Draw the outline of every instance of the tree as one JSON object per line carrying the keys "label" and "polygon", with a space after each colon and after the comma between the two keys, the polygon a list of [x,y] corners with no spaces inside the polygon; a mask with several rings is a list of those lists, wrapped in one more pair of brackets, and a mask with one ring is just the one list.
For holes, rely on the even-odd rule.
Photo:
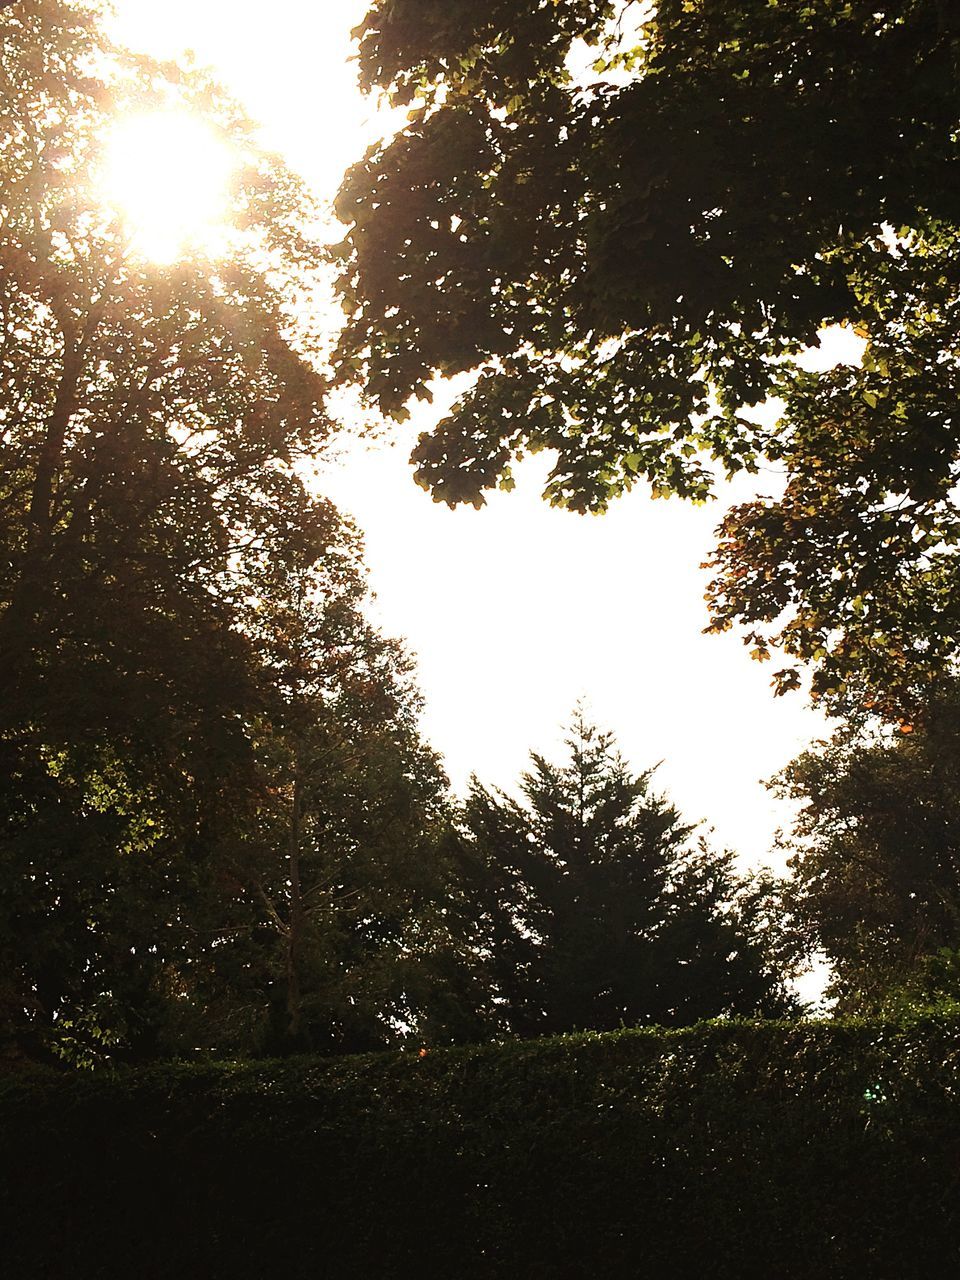
{"label": "tree", "polygon": [[[247,728],[261,698],[255,657],[239,626],[244,558],[278,536],[276,512],[304,499],[294,463],[317,449],[330,427],[321,403],[326,384],[305,354],[285,298],[319,266],[321,252],[306,231],[311,205],[293,176],[257,148],[250,123],[206,76],[111,49],[94,11],[58,0],[26,0],[0,16],[3,167],[0,189],[0,723],[4,928],[12,1006],[22,1034],[65,1045],[65,1025],[96,1022],[107,1005],[116,1010],[96,1034],[121,1035],[130,1008],[122,973],[138,988],[155,986],[167,963],[193,945],[186,905],[220,839],[255,791],[255,765]],[[232,231],[222,253],[157,265],[144,258],[96,184],[115,120],[155,109],[194,113],[233,148],[236,161],[230,212]]]}
{"label": "tree", "polygon": [[226,1051],[358,1051],[383,1047],[414,1028],[427,987],[418,971],[429,951],[444,884],[437,852],[438,837],[447,819],[446,778],[419,731],[420,698],[412,682],[412,663],[398,643],[383,636],[367,619],[368,594],[359,536],[329,502],[316,500],[290,509],[286,535],[246,565],[250,594],[242,623],[257,652],[265,696],[251,730],[259,782],[256,801],[222,861],[227,883],[218,887],[211,915],[217,942],[176,978],[189,998],[182,1014],[193,1041]]}
{"label": "tree", "polygon": [[[956,662],[958,633],[956,553],[960,530],[956,493],[958,454],[954,415],[958,391],[957,324],[960,242],[952,230],[904,239],[896,255],[884,252],[857,268],[857,284],[869,298],[863,309],[871,337],[860,368],[840,367],[824,375],[795,374],[780,428],[784,437],[768,452],[785,466],[788,479],[780,499],[759,499],[734,509],[722,522],[713,566],[718,572],[708,595],[715,631],[743,622],[757,658],[766,658],[775,644],[791,657],[815,665],[812,690],[837,710],[871,709],[889,718],[910,720],[922,715],[933,691]],[[795,664],[776,673],[780,691],[800,682]]]}
{"label": "tree", "polygon": [[[837,701],[860,697],[864,680],[891,714],[915,702],[930,672],[956,649],[958,599],[951,568],[956,529],[956,238],[960,217],[953,178],[960,24],[944,0],[891,4],[827,0],[802,5],[753,0],[662,0],[647,7],[620,0],[502,0],[484,5],[386,0],[374,4],[358,31],[361,83],[411,107],[409,124],[347,173],[336,208],[345,225],[340,292],[349,318],[339,349],[341,378],[359,380],[382,412],[403,417],[410,396],[428,397],[430,377],[473,371],[473,385],[414,452],[418,480],[441,500],[481,502],[484,489],[510,485],[512,459],[545,448],[556,454],[546,496],[576,510],[597,510],[642,478],[659,494],[707,497],[718,469],[731,474],[770,458],[787,473],[786,496],[763,498],[729,515],[722,529],[712,601],[715,627],[743,623],[758,657],[775,647],[816,667],[814,693]],[[815,377],[796,362],[822,325],[851,324],[868,340],[863,368]],[[775,395],[786,405],[774,428],[757,427],[742,410]],[[780,692],[799,681],[791,664],[775,677]],[[587,58],[593,72],[569,70]]]}
{"label": "tree", "polygon": [[510,1032],[528,1035],[656,1022],[681,1026],[706,1017],[782,1013],[795,1008],[774,955],[777,945],[776,909],[771,884],[737,876],[731,854],[712,853],[668,801],[651,790],[652,770],[634,777],[615,750],[612,737],[589,726],[578,711],[568,741],[569,763],[557,766],[534,754],[532,770],[522,777],[520,802],[474,784],[463,815],[463,861],[469,869],[460,882],[470,946],[482,962],[477,1004]]}
{"label": "tree", "polygon": [[[84,628],[114,626],[112,668],[121,668],[129,644],[116,621],[132,613],[140,652],[153,627],[163,648],[163,614],[183,620],[182,648],[229,597],[236,553],[251,539],[268,534],[277,499],[301,487],[288,468],[296,457],[315,450],[330,426],[320,406],[325,383],[295,346],[282,289],[317,265],[320,251],[303,234],[309,203],[290,175],[255,148],[250,125],[204,76],[171,70],[142,59],[123,60],[112,79],[94,81],[85,70],[111,54],[93,16],[81,8],[44,0],[2,20],[6,143],[0,247],[4,268],[2,304],[6,339],[2,351],[4,489],[0,509],[5,550],[0,641],[5,664],[26,690],[44,662],[43,645],[55,634],[71,644],[69,676],[101,684],[108,678],[95,664],[108,642],[102,635],[87,646]],[[231,216],[238,230],[231,249],[215,259],[195,257],[160,266],[142,259],[96,185],[111,127],[122,115],[168,108],[171,94],[178,110],[200,113],[235,149],[238,165]]]}
{"label": "tree", "polygon": [[786,847],[793,851],[791,906],[811,948],[825,953],[834,970],[828,993],[836,997],[841,1011],[874,1011],[899,989],[921,990],[929,978],[935,984],[943,953],[960,949],[960,820],[958,694],[956,687],[933,700],[921,726],[896,734],[869,724],[841,726],[831,741],[822,743],[797,758],[773,783],[779,793],[803,804]]}

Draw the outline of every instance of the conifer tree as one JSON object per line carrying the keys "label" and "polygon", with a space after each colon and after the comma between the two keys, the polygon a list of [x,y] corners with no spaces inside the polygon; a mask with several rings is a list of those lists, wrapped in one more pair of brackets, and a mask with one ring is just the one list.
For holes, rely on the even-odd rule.
{"label": "conifer tree", "polygon": [[536,754],[521,781],[519,801],[475,783],[463,813],[462,856],[466,864],[464,915],[471,920],[473,952],[481,957],[495,1013],[504,1029],[524,1035],[655,1022],[676,1025],[725,1014],[775,1014],[794,1008],[781,964],[779,922],[772,884],[736,874],[731,853],[713,853],[667,800],[652,789],[653,769],[635,776],[617,752],[612,735],[596,730],[578,710],[567,740],[568,762],[557,765]]}

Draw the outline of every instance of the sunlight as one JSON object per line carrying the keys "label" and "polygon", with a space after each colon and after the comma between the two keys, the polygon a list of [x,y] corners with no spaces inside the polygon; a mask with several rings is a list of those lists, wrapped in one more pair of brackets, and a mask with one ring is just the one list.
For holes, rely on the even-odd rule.
{"label": "sunlight", "polygon": [[116,209],[128,229],[133,246],[147,258],[167,264],[189,253],[215,257],[226,249],[228,235],[229,181],[236,164],[228,146],[203,122],[182,111],[159,111],[126,119],[117,124],[107,144],[103,182],[104,196]]}

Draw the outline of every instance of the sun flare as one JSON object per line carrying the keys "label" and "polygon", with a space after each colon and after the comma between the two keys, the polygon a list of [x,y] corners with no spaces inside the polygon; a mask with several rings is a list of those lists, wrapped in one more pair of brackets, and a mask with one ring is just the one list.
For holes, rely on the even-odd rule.
{"label": "sun flare", "polygon": [[105,198],[114,206],[128,229],[134,247],[145,256],[157,262],[171,262],[190,253],[215,256],[225,249],[228,237],[229,185],[236,161],[229,148],[205,123],[185,112],[159,111],[127,118],[116,125],[106,145],[103,185]]}

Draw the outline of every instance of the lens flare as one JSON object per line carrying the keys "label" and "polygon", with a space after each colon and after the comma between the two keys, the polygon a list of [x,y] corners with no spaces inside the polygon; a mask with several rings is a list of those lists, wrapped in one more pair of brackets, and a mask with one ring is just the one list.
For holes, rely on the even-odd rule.
{"label": "lens flare", "polygon": [[167,111],[129,117],[115,126],[106,144],[103,186],[105,199],[116,209],[126,227],[134,248],[151,260],[167,264],[187,256],[218,256],[228,246],[229,182],[236,163],[229,147],[202,121],[183,112]]}

